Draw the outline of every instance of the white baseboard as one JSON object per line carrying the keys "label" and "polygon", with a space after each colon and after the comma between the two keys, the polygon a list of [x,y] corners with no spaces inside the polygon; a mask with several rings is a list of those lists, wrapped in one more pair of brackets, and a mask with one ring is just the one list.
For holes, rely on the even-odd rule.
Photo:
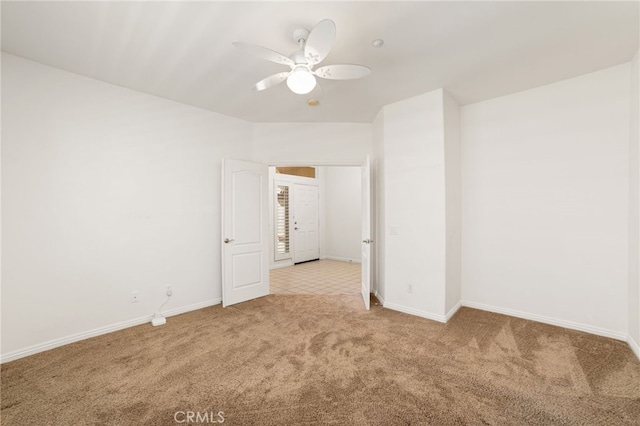
{"label": "white baseboard", "polygon": [[206,301],[197,303],[176,308],[163,312],[163,316],[169,317],[208,307],[217,305],[222,303],[222,298],[217,298]]}
{"label": "white baseboard", "polygon": [[361,259],[354,259],[341,257],[324,255],[319,258],[322,260],[332,260],[345,262],[356,263],[361,263]]}
{"label": "white baseboard", "polygon": [[461,307],[461,303],[459,302],[450,310],[444,315],[435,314],[429,312],[392,303],[386,303],[382,301],[376,293],[376,295],[379,299],[385,308],[387,308],[409,314],[432,320],[444,323],[448,322],[455,314]]}
{"label": "white baseboard", "polygon": [[474,302],[462,300],[460,305],[467,307],[506,315],[553,325],[566,328],[580,331],[624,341],[628,341],[628,336],[625,334],[585,324],[538,315],[505,308],[498,307]]}
{"label": "white baseboard", "polygon": [[432,320],[440,322],[445,323],[447,319],[444,315],[435,314],[425,311],[400,305],[394,303],[386,302],[383,307],[390,309],[409,314]]}
{"label": "white baseboard", "polygon": [[289,260],[291,261],[281,261],[277,263],[273,264],[270,265],[270,270],[283,268],[290,267],[294,265],[293,261]]}
{"label": "white baseboard", "polygon": [[384,307],[385,305],[385,301],[383,297],[379,294],[377,290],[374,291],[374,296],[377,298],[380,303],[380,305]]}
{"label": "white baseboard", "polygon": [[[151,322],[153,315],[149,315],[117,323],[53,340],[8,353],[0,355],[0,363],[5,363],[72,343],[131,327]],[[218,298],[168,310],[163,312],[163,316],[168,317],[211,306],[216,305],[221,303],[221,299]]]}
{"label": "white baseboard", "polygon": [[447,322],[455,315],[462,305],[461,306],[461,302],[459,302],[453,307],[445,314],[445,322]]}
{"label": "white baseboard", "polygon": [[640,360],[640,345],[629,335],[627,339],[627,342],[631,349],[639,360]]}

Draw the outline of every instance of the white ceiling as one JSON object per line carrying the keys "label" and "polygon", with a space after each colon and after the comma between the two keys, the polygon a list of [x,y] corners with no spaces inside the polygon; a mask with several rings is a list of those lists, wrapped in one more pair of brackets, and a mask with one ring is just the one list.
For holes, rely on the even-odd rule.
{"label": "white ceiling", "polygon": [[[382,106],[441,87],[447,90],[463,105],[554,82],[629,61],[639,47],[639,2],[176,2],[2,2],[2,51],[85,76],[253,122],[371,122]],[[250,90],[254,82],[288,68],[247,55],[232,46],[233,40],[259,44],[288,55],[297,48],[290,35],[295,28],[312,26],[325,17],[337,23],[336,45],[322,64],[353,63],[369,66],[374,72],[366,79],[350,81],[321,81],[323,92],[312,94],[321,101],[318,107],[307,107],[308,96],[291,94],[284,83],[261,93]],[[380,37],[386,41],[382,48],[374,48],[370,42]]]}

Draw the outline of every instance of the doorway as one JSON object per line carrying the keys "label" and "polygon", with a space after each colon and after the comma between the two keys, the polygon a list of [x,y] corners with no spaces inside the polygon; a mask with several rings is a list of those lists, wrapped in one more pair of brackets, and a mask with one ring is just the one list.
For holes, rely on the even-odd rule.
{"label": "doorway", "polygon": [[[271,294],[351,294],[360,292],[362,243],[362,166],[319,166],[315,167],[272,167],[273,191],[273,224],[274,250],[270,271]],[[302,263],[318,259],[316,262]]]}
{"label": "doorway", "polygon": [[[269,265],[272,259],[275,263],[274,247],[287,247],[291,250],[290,244],[283,244],[274,237],[273,206],[275,181],[269,177],[270,170],[266,165],[235,160],[226,159],[223,161],[222,186],[222,304],[226,306],[259,297],[265,289],[269,294]],[[370,306],[371,268],[370,250],[371,238],[371,187],[370,164],[368,156],[363,162],[349,165],[358,167],[361,175],[361,231],[360,235],[361,265],[361,293],[366,310]],[[239,234],[244,238],[238,239]]]}

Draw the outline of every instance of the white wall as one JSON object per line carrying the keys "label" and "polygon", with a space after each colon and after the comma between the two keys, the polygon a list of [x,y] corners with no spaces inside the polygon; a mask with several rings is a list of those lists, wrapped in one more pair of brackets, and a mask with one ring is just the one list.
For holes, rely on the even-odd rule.
{"label": "white wall", "polygon": [[[384,155],[384,201],[383,206],[385,218],[384,266],[385,270],[385,306],[436,319],[444,318],[445,274],[445,172],[443,91],[439,89],[425,94],[385,106],[383,135]],[[410,284],[413,292],[408,292]]]}
{"label": "white wall", "polygon": [[459,107],[454,98],[448,92],[443,92],[444,117],[444,145],[446,204],[446,278],[445,311],[448,318],[458,310],[461,297],[461,173],[461,153]]}
{"label": "white wall", "polygon": [[639,82],[640,76],[640,68],[639,63],[640,51],[634,55],[631,67],[631,98],[629,160],[630,173],[629,196],[629,315],[628,323],[629,329],[629,342],[635,353],[640,359],[640,119],[640,86]]}
{"label": "white wall", "polygon": [[[173,285],[173,297],[166,309],[187,309],[217,302],[220,298],[220,166],[222,157],[245,158],[250,149],[251,128],[248,123],[100,82],[4,54],[2,58],[2,195],[3,199],[2,342],[3,358],[46,342],[85,337],[105,327],[126,326],[146,318],[164,301],[164,285]],[[130,299],[132,290],[139,291],[141,302],[132,304]]]}
{"label": "white wall", "polygon": [[357,262],[361,262],[362,239],[361,167],[339,166],[337,167],[321,167],[321,208],[323,212],[320,225],[321,233],[321,258]]}
{"label": "white wall", "polygon": [[[442,89],[384,107],[372,124],[330,123],[249,123],[113,86],[3,54],[2,251],[2,359],[29,352],[32,345],[69,341],[145,319],[163,301],[164,285],[173,285],[174,296],[167,308],[175,312],[218,302],[220,295],[220,160],[225,156],[273,164],[359,164],[366,155],[373,154],[376,243],[375,288],[385,303],[440,320],[458,301],[460,288],[455,264],[460,261],[456,223],[462,223],[462,296],[469,305],[533,318],[620,338],[640,339],[638,271],[640,230],[640,150],[638,146],[638,54],[632,63],[505,97],[461,107],[462,217],[457,217],[459,198],[455,102]],[[141,303],[130,304],[131,290],[140,291]],[[634,87],[629,98],[629,73]]]}
{"label": "white wall", "polygon": [[253,157],[254,161],[275,165],[285,165],[289,164],[304,165],[340,165],[345,164],[360,165],[366,156],[371,154],[372,145],[372,125],[359,123],[254,123],[253,128]]}
{"label": "white wall", "polygon": [[462,227],[463,240],[462,297],[467,304],[622,338],[627,335],[627,265],[629,104],[629,63],[568,80],[461,108],[463,192]]}

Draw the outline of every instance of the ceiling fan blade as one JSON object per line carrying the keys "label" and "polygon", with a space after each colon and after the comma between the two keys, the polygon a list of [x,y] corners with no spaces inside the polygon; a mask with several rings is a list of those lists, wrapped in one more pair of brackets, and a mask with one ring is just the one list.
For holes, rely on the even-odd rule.
{"label": "ceiling fan blade", "polygon": [[319,77],[326,79],[339,80],[345,80],[363,78],[371,73],[371,69],[365,66],[359,65],[343,64],[341,65],[330,65],[321,67],[312,72]]}
{"label": "ceiling fan blade", "polygon": [[305,57],[307,60],[310,67],[321,62],[328,54],[334,42],[336,34],[336,27],[334,22],[328,19],[326,19],[319,22],[312,30],[309,35],[305,45]]}
{"label": "ceiling fan blade", "polygon": [[262,91],[281,83],[286,80],[290,73],[291,72],[282,72],[270,76],[260,81],[253,86],[253,90],[258,91]]}
{"label": "ceiling fan blade", "polygon": [[267,48],[257,45],[250,44],[241,42],[233,42],[232,44],[239,49],[254,55],[263,59],[281,64],[287,65],[292,67],[295,65],[292,60],[285,56],[279,53]]}

